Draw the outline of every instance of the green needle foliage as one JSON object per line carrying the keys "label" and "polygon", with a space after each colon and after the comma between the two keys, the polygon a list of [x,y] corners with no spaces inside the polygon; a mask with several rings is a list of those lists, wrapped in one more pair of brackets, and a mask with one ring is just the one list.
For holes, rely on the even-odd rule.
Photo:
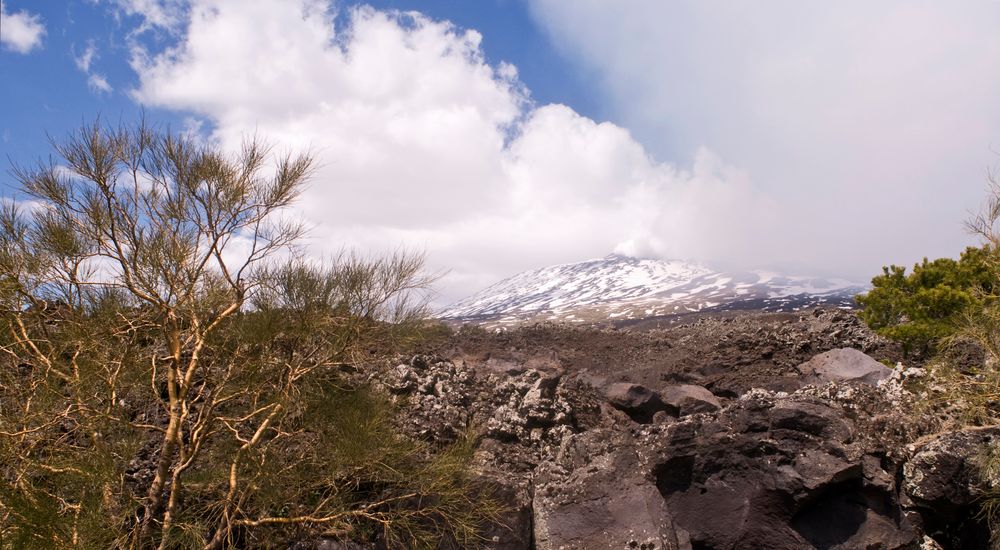
{"label": "green needle foliage", "polygon": [[442,451],[402,438],[393,427],[394,408],[388,399],[347,374],[341,366],[419,338],[423,329],[425,276],[421,256],[403,252],[371,259],[346,254],[323,265],[284,260],[302,232],[301,226],[276,215],[294,202],[312,171],[309,156],[277,156],[255,140],[234,154],[146,125],[115,128],[94,124],[55,145],[59,161],[14,171],[30,201],[4,203],[0,213],[0,548],[269,548],[316,533],[386,544],[390,548],[434,547],[444,540],[472,547],[483,524],[496,518],[499,510],[467,469],[472,440]]}
{"label": "green needle foliage", "polygon": [[955,334],[959,327],[962,316],[971,310],[982,309],[981,295],[992,292],[995,276],[990,267],[990,260],[994,254],[990,244],[980,248],[968,247],[958,260],[943,258],[916,264],[909,275],[904,267],[893,265],[883,268],[883,273],[872,279],[872,290],[855,298],[863,308],[859,315],[877,333],[902,344],[907,355],[914,353],[926,356],[931,354],[941,340]]}

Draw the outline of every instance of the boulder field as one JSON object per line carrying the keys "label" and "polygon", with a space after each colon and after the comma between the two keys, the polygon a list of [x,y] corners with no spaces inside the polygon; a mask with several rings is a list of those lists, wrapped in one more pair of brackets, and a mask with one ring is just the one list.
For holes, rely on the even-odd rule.
{"label": "boulder field", "polygon": [[[591,339],[576,329],[543,328],[554,337],[549,348],[537,334],[464,337],[434,355],[419,355],[382,366],[369,380],[395,395],[402,406],[401,427],[411,436],[444,445],[473,430],[480,439],[474,467],[508,505],[506,518],[487,533],[486,547],[497,550],[620,549],[657,550],[761,549],[947,549],[988,548],[990,531],[977,512],[983,490],[974,457],[1000,434],[1000,428],[941,432],[938,424],[908,412],[915,398],[906,381],[925,375],[921,366],[887,365],[896,351],[844,312],[820,312],[795,318],[717,319],[640,334],[598,328]],[[573,343],[615,342],[616,335],[624,350],[604,350],[604,357],[633,357],[617,366],[574,360],[582,356]],[[345,541],[317,541],[315,548],[356,548]],[[654,376],[657,352],[676,357],[662,360],[662,376]],[[498,353],[483,353],[492,337]],[[699,354],[690,340],[700,338],[704,346]],[[727,347],[738,352],[736,358],[723,357]],[[731,361],[729,373],[713,367]]]}

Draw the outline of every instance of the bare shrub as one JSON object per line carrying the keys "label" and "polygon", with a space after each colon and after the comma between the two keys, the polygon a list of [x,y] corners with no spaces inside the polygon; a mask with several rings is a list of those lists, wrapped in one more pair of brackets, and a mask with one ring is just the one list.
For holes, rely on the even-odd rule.
{"label": "bare shrub", "polygon": [[107,548],[269,546],[277,534],[290,537],[315,530],[403,546],[431,545],[445,537],[473,544],[477,527],[497,513],[487,499],[474,502],[473,480],[465,465],[471,442],[437,453],[399,437],[391,427],[392,406],[377,394],[341,376],[338,366],[362,356],[373,346],[390,346],[416,334],[425,312],[421,294],[428,284],[421,255],[402,252],[373,260],[345,254],[327,266],[284,260],[303,228],[282,213],[302,191],[314,165],[309,155],[276,155],[258,140],[249,141],[235,154],[142,124],[112,128],[95,123],[54,145],[60,161],[14,172],[30,202],[6,202],[0,212],[0,296],[3,366],[0,370],[0,544],[13,547]]}

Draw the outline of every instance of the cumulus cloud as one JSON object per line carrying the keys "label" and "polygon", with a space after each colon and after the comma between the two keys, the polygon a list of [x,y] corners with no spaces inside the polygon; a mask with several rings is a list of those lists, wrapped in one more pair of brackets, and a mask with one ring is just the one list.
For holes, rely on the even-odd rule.
{"label": "cumulus cloud", "polygon": [[40,17],[25,10],[10,12],[6,11],[6,5],[0,2],[0,45],[17,53],[26,54],[37,48],[41,47],[43,38],[45,34],[45,28]]}
{"label": "cumulus cloud", "polygon": [[338,12],[321,0],[194,0],[189,6],[179,41],[159,54],[138,51],[132,61],[140,80],[132,95],[143,104],[191,113],[209,121],[213,138],[226,147],[235,147],[251,132],[286,147],[316,151],[321,169],[297,208],[312,227],[312,252],[321,256],[348,246],[377,251],[406,246],[427,250],[432,268],[451,270],[440,284],[441,302],[456,299],[521,269],[603,256],[616,250],[633,254],[709,259],[721,249],[748,245],[761,231],[732,231],[734,225],[766,229],[774,216],[772,201],[755,190],[746,174],[729,166],[707,149],[678,166],[658,162],[624,128],[583,117],[565,105],[535,105],[510,64],[490,65],[484,60],[479,33],[412,13],[386,12],[364,7]]}
{"label": "cumulus cloud", "polygon": [[709,0],[666,2],[647,0],[613,3],[596,0],[532,0],[530,9],[558,47],[592,77],[610,106],[610,113],[661,159],[681,159],[706,146],[735,166],[739,166],[773,202],[782,219],[773,229],[715,218],[736,233],[747,230],[769,236],[753,246],[760,260],[861,277],[874,273],[886,262],[910,263],[924,256],[953,256],[973,240],[961,227],[969,209],[976,209],[985,189],[984,168],[996,164],[1000,84],[1000,35],[993,24],[1000,15],[1000,4],[988,2],[965,3],[849,0],[838,2],[786,0],[746,3]]}

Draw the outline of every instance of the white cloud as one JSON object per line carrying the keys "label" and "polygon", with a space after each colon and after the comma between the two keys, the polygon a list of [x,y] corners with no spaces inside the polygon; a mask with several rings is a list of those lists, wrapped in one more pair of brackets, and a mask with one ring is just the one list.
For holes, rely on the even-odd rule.
{"label": "white cloud", "polygon": [[97,55],[96,46],[93,41],[89,41],[83,52],[79,55],[74,57],[75,64],[79,70],[85,73],[89,73],[91,65]]}
{"label": "white cloud", "polygon": [[187,0],[107,0],[116,10],[117,15],[136,16],[142,18],[142,24],[133,32],[141,33],[154,29],[159,29],[169,31],[176,31],[183,23],[187,4]]}
{"label": "white cloud", "polygon": [[88,75],[88,86],[91,91],[98,94],[103,93],[107,94],[113,92],[113,87],[110,85],[105,76],[95,73]]}
{"label": "white cloud", "polygon": [[112,92],[113,88],[104,75],[91,70],[94,61],[98,58],[98,54],[96,46],[93,41],[88,41],[87,45],[81,54],[74,56],[74,61],[77,68],[87,76],[87,81],[88,87],[94,94],[107,94]]}
{"label": "white cloud", "polygon": [[318,256],[348,247],[385,251],[403,245],[428,250],[432,269],[451,269],[440,287],[445,300],[459,298],[513,272],[532,267],[605,255],[617,249],[636,253],[708,259],[722,241],[746,247],[761,231],[730,233],[729,223],[765,228],[775,218],[771,202],[753,189],[745,175],[727,166],[708,151],[699,152],[688,170],[656,162],[624,128],[584,118],[565,105],[532,105],[512,65],[491,66],[484,61],[479,34],[413,13],[388,13],[364,7],[336,15],[320,0],[196,0],[187,12],[189,18],[177,45],[156,56],[140,50],[133,59],[140,83],[133,96],[143,104],[194,113],[211,121],[215,140],[233,148],[249,133],[256,133],[284,147],[313,149],[322,167],[298,208],[314,227],[310,243]]}
{"label": "white cloud", "polygon": [[[615,117],[660,158],[683,158],[706,146],[745,172],[773,202],[782,219],[773,230],[712,216],[736,235],[745,231],[770,235],[753,246],[760,260],[861,277],[875,273],[884,262],[910,263],[924,256],[953,256],[973,240],[961,227],[969,209],[976,209],[985,189],[984,168],[998,162],[995,153],[1000,129],[1000,36],[993,23],[1000,18],[1000,4],[993,2],[861,1],[778,0],[767,2],[737,3],[721,0],[604,2],[600,0],[531,0],[531,9],[559,48],[593,78]],[[735,245],[726,255],[742,252]]]}
{"label": "white cloud", "polygon": [[0,45],[21,54],[26,54],[37,48],[41,47],[43,38],[45,34],[45,27],[38,15],[32,14],[25,10],[14,12],[7,12],[4,4],[0,3]]}

